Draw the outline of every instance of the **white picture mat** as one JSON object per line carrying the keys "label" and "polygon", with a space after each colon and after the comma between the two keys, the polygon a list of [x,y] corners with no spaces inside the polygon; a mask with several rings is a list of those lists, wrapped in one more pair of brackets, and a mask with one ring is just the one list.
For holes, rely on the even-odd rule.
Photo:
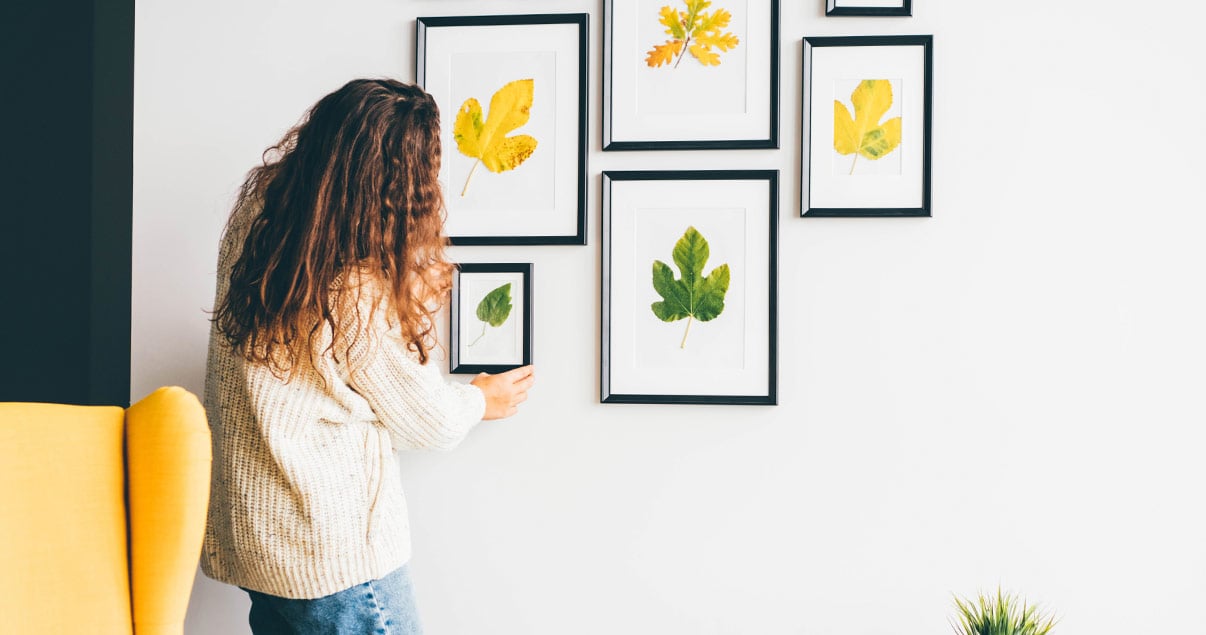
{"label": "white picture mat", "polygon": [[[672,119],[687,111],[697,116],[746,115],[748,108],[747,100],[749,65],[749,49],[745,44],[747,37],[748,0],[717,0],[732,16],[730,23],[724,30],[738,38],[739,44],[727,52],[718,52],[720,65],[704,66],[687,49],[674,63],[657,67],[649,67],[642,55],[636,74],[636,110],[642,116],[667,116]],[[659,20],[643,19],[637,21],[638,42],[647,43],[646,52],[672,38],[664,32],[666,28]],[[666,0],[638,0],[638,16],[658,16],[662,6],[676,6]],[[714,5],[705,11],[712,12],[719,9]]]}
{"label": "white picture mat", "polygon": [[[762,396],[769,393],[770,229],[770,194],[767,180],[689,180],[681,181],[611,181],[610,218],[609,387],[612,394]],[[713,249],[704,274],[721,264],[729,263],[732,275],[723,313],[711,322],[693,324],[686,350],[691,358],[721,337],[739,341],[741,354],[730,368],[714,363],[650,363],[650,356],[638,353],[638,347],[649,346],[648,337],[670,343],[654,354],[660,355],[676,348],[685,329],[685,320],[666,324],[659,321],[649,306],[660,298],[652,288],[652,266],[654,259],[668,263],[677,277],[681,275],[670,254],[684,228],[678,228],[693,210],[700,210],[698,227]],[[722,230],[736,214],[744,225],[739,236]],[[637,218],[641,213],[673,216],[664,222]],[[648,238],[638,236],[638,227],[653,230]],[[731,352],[722,352],[721,359],[731,360]]]}
{"label": "white picture mat", "polygon": [[[803,162],[807,185],[806,208],[917,208],[922,206],[924,197],[925,47],[921,45],[897,46],[833,46],[811,47],[804,71],[808,101],[805,110],[806,155]],[[896,151],[900,153],[900,175],[864,174],[834,174],[832,163],[834,136],[834,99],[849,104],[850,95],[835,96],[835,86],[850,78],[899,80],[902,85],[894,88],[894,110],[899,104],[899,113],[902,118],[902,141]]]}
{"label": "white picture mat", "polygon": [[[769,138],[771,126],[770,81],[771,26],[772,6],[769,0],[741,0],[728,4],[721,0],[716,0],[708,11],[723,8],[734,12],[732,25],[743,25],[743,32],[728,28],[741,39],[737,48],[721,54],[721,65],[713,68],[691,68],[686,59],[679,69],[649,68],[644,60],[648,51],[668,38],[661,30],[657,10],[649,11],[646,3],[629,0],[614,0],[612,5],[610,77],[610,129],[612,142],[647,141],[740,140]],[[739,61],[744,64],[744,112],[714,113],[644,113],[639,108],[640,73],[664,77],[669,73],[686,70],[694,75],[722,69],[725,77],[736,69]],[[733,7],[745,3],[746,15],[739,18]],[[647,41],[651,23],[657,38]],[[662,2],[658,6],[679,6],[673,3]],[[741,48],[745,57],[733,55]]]}
{"label": "white picture mat", "polygon": [[[558,24],[427,27],[426,36],[424,88],[434,97],[440,108],[443,157],[440,175],[448,211],[446,226],[448,236],[572,236],[578,234],[578,193],[579,25],[571,23]],[[460,197],[465,174],[475,160],[460,154],[452,134],[457,112],[467,97],[475,97],[481,105],[484,118],[488,116],[491,96],[509,80],[531,77],[536,83],[530,121],[510,134],[529,134],[537,138],[538,147],[525,162],[513,170],[496,174],[478,165],[465,200]],[[473,64],[461,69],[454,61],[496,59],[487,69]],[[533,67],[508,69],[503,65],[509,60],[535,60]],[[540,75],[548,55],[552,53],[554,73],[551,77]],[[455,73],[467,73],[469,77],[455,77]]]}
{"label": "white picture mat", "polygon": [[[519,272],[460,272],[458,282],[459,308],[457,317],[459,326],[458,360],[461,365],[514,364],[523,364],[524,300],[526,290],[523,273]],[[507,283],[512,283],[510,294],[512,307],[510,315],[500,327],[486,326],[486,335],[479,340],[483,325],[476,315],[477,305],[491,291]]]}
{"label": "white picture mat", "polygon": [[894,8],[900,8],[904,6],[904,0],[830,0],[831,4],[837,8],[850,7],[871,7]]}

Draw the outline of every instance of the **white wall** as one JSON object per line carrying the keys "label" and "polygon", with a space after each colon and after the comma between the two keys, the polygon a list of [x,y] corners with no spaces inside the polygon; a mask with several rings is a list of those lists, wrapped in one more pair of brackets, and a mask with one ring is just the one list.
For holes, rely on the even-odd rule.
{"label": "white wall", "polygon": [[[698,634],[916,635],[949,632],[950,596],[1005,585],[1060,611],[1059,635],[1203,632],[1195,611],[1206,595],[1205,482],[1206,317],[1202,129],[1204,97],[1199,3],[1082,0],[1036,3],[917,0],[913,19],[824,19],[820,0],[782,1],[781,151],[604,154],[598,150],[601,3],[593,0],[138,1],[136,35],[133,397],[173,382],[201,392],[217,239],[244,171],[318,98],[354,76],[412,77],[415,15],[582,11],[591,12],[590,244],[586,247],[460,248],[461,260],[534,261],[539,384],[521,416],[482,426],[455,453],[403,457],[414,528],[414,574],[431,635]],[[781,172],[780,405],[774,408],[626,406],[598,404],[598,172],[609,168],[780,168]],[[801,35],[928,33],[935,34],[934,219],[801,219],[797,216]],[[190,635],[244,633],[247,603],[242,592],[199,578],[189,610]]]}

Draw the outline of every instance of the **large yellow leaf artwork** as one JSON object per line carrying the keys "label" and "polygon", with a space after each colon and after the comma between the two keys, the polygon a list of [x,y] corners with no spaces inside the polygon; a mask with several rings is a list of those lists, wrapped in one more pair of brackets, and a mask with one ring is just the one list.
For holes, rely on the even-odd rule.
{"label": "large yellow leaf artwork", "polygon": [[860,156],[875,161],[893,152],[901,143],[901,117],[896,117],[882,123],[880,121],[891,107],[893,100],[893,90],[889,80],[862,80],[851,94],[851,102],[855,112],[854,117],[840,100],[834,100],[834,148],[841,156],[855,154],[850,170],[852,174]]}
{"label": "large yellow leaf artwork", "polygon": [[665,33],[671,37],[662,44],[655,45],[647,54],[646,65],[655,68],[671,64],[676,69],[688,52],[704,66],[718,66],[721,62],[719,53],[727,52],[739,44],[739,39],[730,32],[725,32],[732,18],[731,13],[721,7],[710,13],[705,10],[712,4],[710,0],[683,0],[687,10],[676,10],[669,6],[662,6],[659,21],[666,28]]}
{"label": "large yellow leaf artwork", "polygon": [[459,151],[468,157],[478,159],[470,170],[460,195],[465,196],[474,172],[480,163],[492,172],[498,173],[514,169],[524,162],[536,149],[538,142],[533,136],[521,134],[508,137],[507,134],[522,126],[528,122],[533,101],[534,79],[519,79],[506,84],[492,95],[488,115],[484,120],[480,103],[472,96],[462,104],[455,119],[453,134]]}

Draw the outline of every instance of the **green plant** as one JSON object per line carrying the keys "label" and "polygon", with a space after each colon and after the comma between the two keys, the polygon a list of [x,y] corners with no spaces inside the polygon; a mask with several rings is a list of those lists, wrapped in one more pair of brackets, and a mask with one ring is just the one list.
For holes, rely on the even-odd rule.
{"label": "green plant", "polygon": [[951,622],[957,635],[1048,635],[1055,624],[1055,618],[1045,614],[1037,606],[1028,604],[1016,595],[1003,593],[999,587],[995,596],[980,594],[976,600],[954,597],[958,616]]}

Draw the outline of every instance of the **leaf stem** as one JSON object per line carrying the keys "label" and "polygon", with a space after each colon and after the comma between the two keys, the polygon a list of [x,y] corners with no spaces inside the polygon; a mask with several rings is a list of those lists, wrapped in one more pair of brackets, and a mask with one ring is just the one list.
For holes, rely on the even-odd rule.
{"label": "leaf stem", "polygon": [[691,325],[693,320],[693,316],[689,315],[687,325],[682,339],[680,343],[680,349],[685,349],[685,343],[690,330]]}
{"label": "leaf stem", "polygon": [[682,60],[685,57],[691,38],[689,34],[685,40],[684,40],[682,49],[679,55],[673,68],[677,69]]}
{"label": "leaf stem", "polygon": [[473,165],[467,177],[460,195],[462,198],[466,196],[467,189],[474,173],[477,167],[481,162],[480,157]]}
{"label": "leaf stem", "polygon": [[852,175],[856,164],[859,157],[859,153],[856,151],[854,154],[854,160],[853,160],[851,168],[848,174],[848,175]]}
{"label": "leaf stem", "polygon": [[471,343],[467,346],[471,347],[475,345],[479,341],[483,338],[486,333],[487,327],[487,322],[482,322],[483,326],[481,334]]}

